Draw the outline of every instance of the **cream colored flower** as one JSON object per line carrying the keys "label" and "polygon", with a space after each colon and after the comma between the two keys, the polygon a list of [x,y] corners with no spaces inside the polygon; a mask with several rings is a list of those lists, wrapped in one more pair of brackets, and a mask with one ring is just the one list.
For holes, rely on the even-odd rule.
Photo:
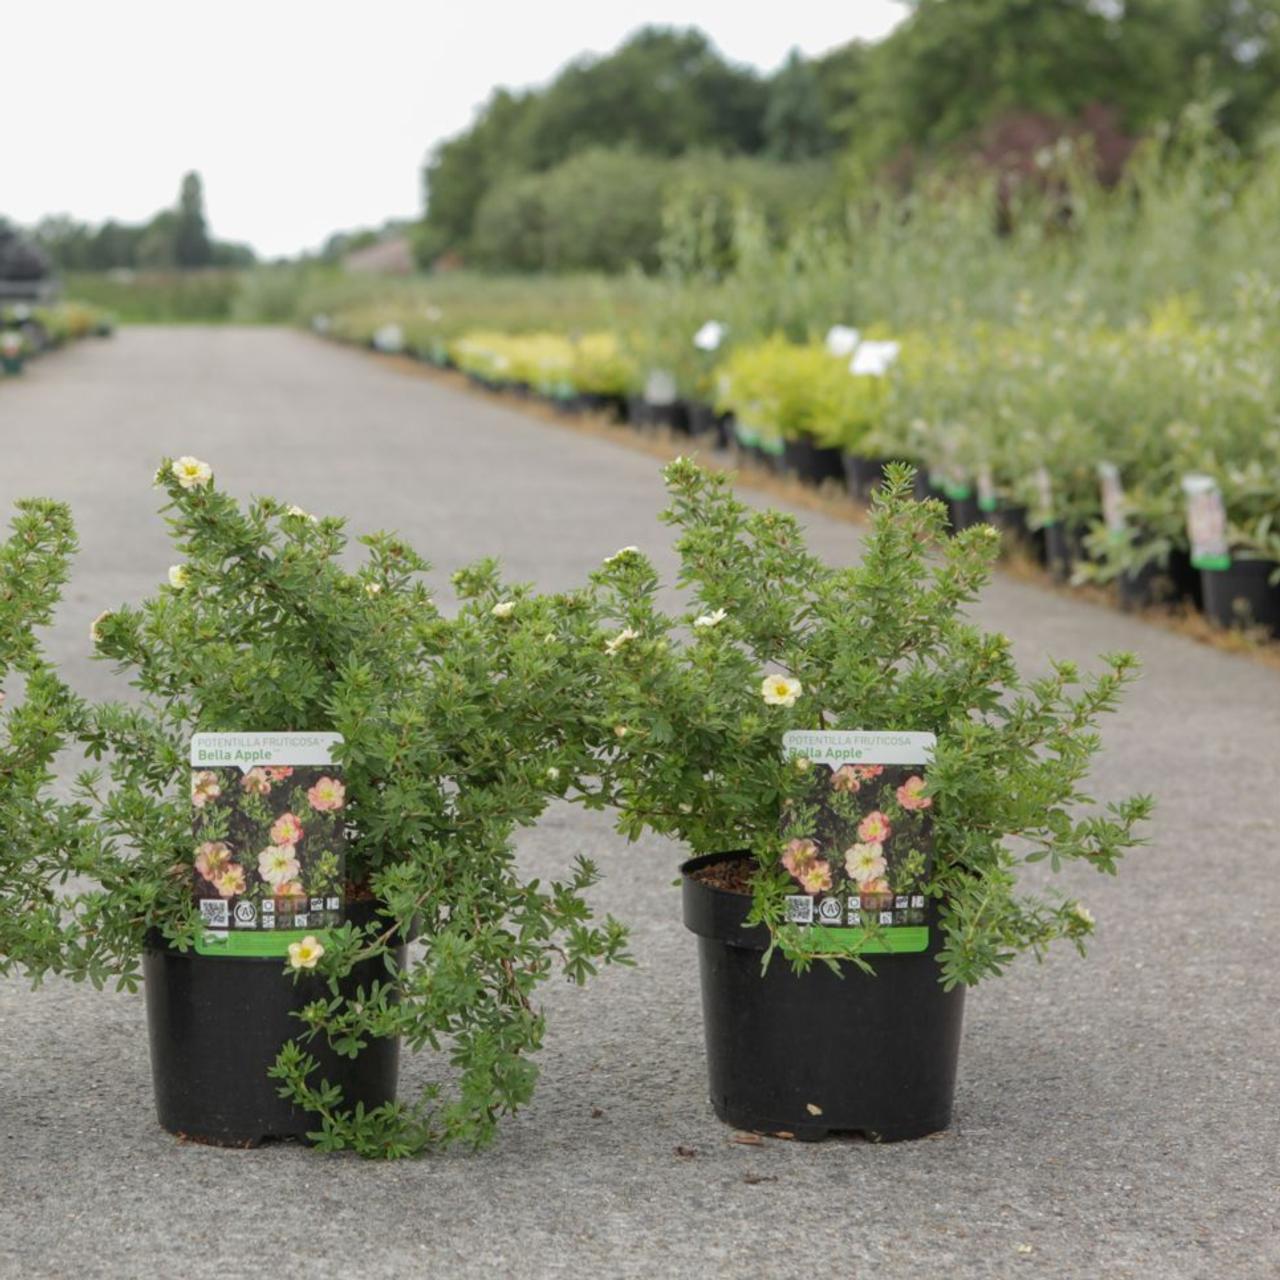
{"label": "cream colored flower", "polygon": [[546,777],[549,781],[554,782],[558,780],[560,776],[560,770],[554,766],[550,766],[546,771]]}
{"label": "cream colored flower", "polygon": [[212,470],[209,464],[191,456],[183,456],[172,463],[170,470],[182,488],[187,490],[208,485],[212,478]]}
{"label": "cream colored flower", "polygon": [[629,732],[628,726],[622,725],[616,725],[613,731],[616,737],[620,739],[625,737]]}
{"label": "cream colored flower", "polygon": [[803,691],[801,682],[796,679],[778,674],[770,674],[763,678],[761,685],[761,696],[768,705],[790,707],[794,705]]}
{"label": "cream colored flower", "polygon": [[495,618],[504,619],[510,616],[515,610],[515,602],[511,601],[503,601],[494,605],[490,612]]}
{"label": "cream colored flower", "polygon": [[366,583],[364,589],[366,594],[372,598],[380,594],[382,590],[382,585],[374,580]]}
{"label": "cream colored flower", "polygon": [[168,567],[168,580],[171,587],[176,590],[183,590],[189,583],[189,572],[185,565],[178,564]]}
{"label": "cream colored flower", "polygon": [[100,643],[101,638],[100,629],[100,625],[111,616],[111,610],[106,610],[99,614],[92,622],[89,631],[91,641],[95,646]]}
{"label": "cream colored flower", "polygon": [[292,845],[274,845],[263,849],[258,856],[258,872],[260,877],[274,887],[281,884],[290,883],[299,875],[301,868]]}
{"label": "cream colored flower", "polygon": [[296,969],[314,969],[317,963],[325,952],[324,946],[312,935],[307,935],[300,941],[292,943],[288,946],[289,965]]}
{"label": "cream colored flower", "polygon": [[887,862],[881,845],[872,843],[856,843],[845,852],[845,866],[848,876],[862,885],[877,881],[885,875],[887,868]]}
{"label": "cream colored flower", "polygon": [[639,549],[635,546],[627,546],[620,549],[612,555],[606,557],[603,563],[608,564],[612,563],[631,554],[638,554]]}
{"label": "cream colored flower", "polygon": [[710,629],[715,627],[727,617],[726,609],[721,608],[712,612],[698,616],[694,621],[693,625],[695,629]]}
{"label": "cream colored flower", "polygon": [[1097,923],[1094,914],[1083,904],[1078,902],[1072,906],[1072,914],[1085,925],[1091,928]]}
{"label": "cream colored flower", "polygon": [[635,629],[628,627],[617,633],[605,646],[606,652],[612,656],[616,654],[621,648],[632,640],[638,638],[640,633]]}
{"label": "cream colored flower", "polygon": [[286,509],[286,514],[290,516],[306,520],[314,524],[319,522],[317,517],[295,504],[291,504]]}

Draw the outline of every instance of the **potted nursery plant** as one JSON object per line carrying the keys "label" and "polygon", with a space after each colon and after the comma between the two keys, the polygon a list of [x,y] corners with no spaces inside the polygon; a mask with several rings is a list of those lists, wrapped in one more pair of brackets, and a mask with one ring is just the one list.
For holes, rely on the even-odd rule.
{"label": "potted nursery plant", "polygon": [[689,609],[672,617],[658,611],[658,577],[638,552],[611,559],[595,576],[596,606],[615,631],[600,647],[600,718],[615,734],[606,770],[629,837],[648,829],[676,837],[696,855],[682,866],[685,922],[698,936],[712,1101],[718,1115],[735,1126],[811,1138],[849,1129],[892,1140],[945,1128],[950,1118],[965,987],[1000,973],[1019,951],[1038,955],[1059,938],[1083,947],[1094,920],[1079,902],[1022,895],[1017,880],[1024,863],[1081,861],[1110,874],[1152,806],[1143,796],[1082,815],[1082,785],[1097,747],[1095,724],[1135,673],[1134,659],[1117,655],[1091,680],[1063,662],[1039,680],[1019,677],[1005,636],[985,634],[960,613],[986,582],[1000,539],[986,524],[947,538],[943,504],[911,500],[911,469],[892,464],[877,496],[861,565],[830,569],[807,551],[795,519],[772,511],[751,512],[734,498],[725,480],[681,459],[666,471]]}
{"label": "potted nursery plant", "polygon": [[[75,900],[76,925],[95,966],[131,986],[144,975],[158,1113],[165,1128],[213,1142],[252,1145],[266,1138],[307,1136],[325,1148],[396,1157],[444,1142],[484,1143],[500,1117],[530,1098],[544,1022],[533,1000],[539,985],[558,971],[581,983],[602,963],[624,959],[624,933],[612,919],[597,924],[583,896],[595,873],[583,863],[552,884],[523,878],[514,864],[512,830],[535,819],[551,796],[589,782],[594,745],[576,715],[587,673],[568,660],[592,626],[579,601],[503,586],[490,561],[454,575],[461,606],[452,619],[438,612],[421,577],[428,566],[394,535],[367,535],[363,565],[346,568],[344,523],[266,498],[243,507],[215,487],[209,466],[191,457],[164,462],[157,475],[179,561],[152,598],[102,614],[92,627],[95,651],[131,677],[138,699],[85,707],[78,733],[102,767],[80,782],[103,842],[76,866],[97,884]],[[416,1101],[395,1098],[399,1043],[448,1053],[449,1063]]]}
{"label": "potted nursery plant", "polygon": [[0,367],[6,375],[17,375],[23,372],[25,346],[22,333],[14,328],[0,332]]}
{"label": "potted nursery plant", "polygon": [[19,504],[9,539],[0,544],[0,744],[0,976],[19,970],[37,980],[46,972],[77,966],[73,928],[65,921],[59,881],[68,858],[74,862],[82,857],[91,834],[83,828],[81,807],[58,800],[51,793],[54,763],[74,719],[76,703],[41,653],[34,630],[50,622],[76,541],[69,513],[61,504],[33,499]]}

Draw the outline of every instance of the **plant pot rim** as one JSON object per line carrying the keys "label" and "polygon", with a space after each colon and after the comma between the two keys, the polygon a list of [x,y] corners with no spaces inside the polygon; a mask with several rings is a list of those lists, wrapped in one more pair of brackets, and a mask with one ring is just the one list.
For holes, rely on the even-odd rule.
{"label": "plant pot rim", "polygon": [[752,905],[752,896],[719,888],[697,879],[695,873],[703,868],[724,862],[744,861],[754,856],[749,848],[704,854],[688,859],[681,864],[683,922],[690,931],[701,937],[714,939],[738,947],[763,952],[770,946],[769,930],[763,925],[746,926],[745,922]]}

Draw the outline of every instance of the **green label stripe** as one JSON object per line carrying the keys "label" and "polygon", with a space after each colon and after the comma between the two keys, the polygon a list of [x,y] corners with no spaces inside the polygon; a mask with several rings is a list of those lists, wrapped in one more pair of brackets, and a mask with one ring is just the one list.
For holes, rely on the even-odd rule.
{"label": "green label stripe", "polygon": [[960,501],[969,499],[972,495],[972,490],[968,485],[949,483],[944,486],[944,491],[947,497],[952,500]]}
{"label": "green label stripe", "polygon": [[994,497],[985,496],[978,499],[978,505],[979,509],[985,512],[994,512],[998,506],[998,499]]}
{"label": "green label stripe", "polygon": [[323,945],[328,939],[328,931],[320,929],[258,930],[231,930],[222,937],[200,928],[197,933],[195,950],[199,955],[269,958],[287,958],[289,945],[311,935]]}
{"label": "green label stripe", "polygon": [[834,953],[886,954],[891,953],[917,953],[927,950],[929,943],[929,929],[928,925],[883,927],[872,941],[861,944],[866,931],[860,928],[814,925],[809,931],[815,942],[828,951]]}
{"label": "green label stripe", "polygon": [[1193,566],[1200,569],[1217,570],[1226,570],[1231,568],[1232,562],[1230,556],[1210,555],[1193,556],[1191,558]]}

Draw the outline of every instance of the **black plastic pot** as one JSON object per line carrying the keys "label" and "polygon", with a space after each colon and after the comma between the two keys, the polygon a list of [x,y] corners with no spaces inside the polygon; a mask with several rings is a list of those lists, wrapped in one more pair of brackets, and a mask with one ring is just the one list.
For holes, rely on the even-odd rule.
{"label": "black plastic pot", "polygon": [[597,393],[584,393],[578,397],[584,411],[590,413],[603,416],[612,421],[619,421],[625,416],[625,402],[620,396]]}
{"label": "black plastic pot", "polygon": [[1251,627],[1261,628],[1274,637],[1280,637],[1280,584],[1270,585],[1269,578],[1280,566],[1272,560],[1234,560],[1228,570],[1201,570],[1204,611],[1207,617],[1219,626],[1236,628]]}
{"label": "black plastic pot", "polygon": [[678,434],[688,434],[690,429],[687,403],[681,399],[663,404],[649,404],[649,419],[652,424]]}
{"label": "black plastic pot", "polygon": [[1167,563],[1151,560],[1136,571],[1126,569],[1120,574],[1117,581],[1119,603],[1124,610],[1132,610],[1190,600],[1199,603],[1200,573],[1192,569],[1188,552],[1176,550],[1169,555]]}
{"label": "black plastic pot", "polygon": [[842,459],[847,489],[851,497],[863,502],[868,501],[871,495],[880,485],[883,479],[883,468],[890,460],[878,457],[870,457],[853,453],[843,452]]}
{"label": "black plastic pot", "polygon": [[1044,526],[1044,563],[1055,581],[1066,582],[1070,580],[1076,563],[1082,556],[1082,543],[1079,531],[1057,520]]}
{"label": "black plastic pot", "polygon": [[689,402],[687,412],[689,433],[696,438],[718,437],[718,416],[711,406],[701,402]]}
{"label": "black plastic pot", "polygon": [[749,854],[696,857],[683,865],[683,922],[697,937],[712,1107],[720,1119],[739,1129],[789,1133],[801,1140],[818,1140],[836,1132],[859,1132],[878,1142],[919,1138],[946,1128],[951,1121],[964,1003],[963,986],[946,993],[940,984],[936,957],[941,945],[936,925],[927,952],[871,956],[875,977],[846,962],[839,977],[821,963],[799,975],[778,955],[760,972],[768,935],[762,927],[743,928],[751,898],[701,883],[691,874],[708,865]]}
{"label": "black plastic pot", "polygon": [[[279,1083],[266,1075],[284,1042],[299,1035],[303,1025],[293,1015],[315,999],[328,998],[327,984],[310,973],[293,982],[282,959],[202,955],[169,949],[158,935],[149,938],[143,964],[153,1080],[159,1123],[168,1131],[217,1145],[254,1146],[271,1139],[300,1138],[318,1127],[317,1119],[278,1096]],[[398,1080],[399,1041],[373,1038],[356,1059],[338,1057],[319,1037],[304,1046],[320,1063],[316,1077],[341,1086],[345,1108],[362,1102],[367,1109],[394,1100]],[[377,958],[357,965],[341,986],[346,995],[387,976],[383,962]],[[347,918],[359,925],[375,918],[372,904],[350,904]],[[400,947],[395,959],[403,967],[407,948]]]}
{"label": "black plastic pot", "polygon": [[635,428],[645,428],[652,425],[648,404],[641,395],[627,395],[626,400],[626,421]]}
{"label": "black plastic pot", "polygon": [[829,480],[841,481],[844,475],[841,452],[838,448],[818,446],[810,437],[784,440],[783,453],[785,468],[803,482],[815,486],[820,486]]}
{"label": "black plastic pot", "polygon": [[986,517],[979,507],[976,495],[967,492],[964,496],[948,496],[947,500],[950,524],[954,532],[958,532],[985,521]]}

